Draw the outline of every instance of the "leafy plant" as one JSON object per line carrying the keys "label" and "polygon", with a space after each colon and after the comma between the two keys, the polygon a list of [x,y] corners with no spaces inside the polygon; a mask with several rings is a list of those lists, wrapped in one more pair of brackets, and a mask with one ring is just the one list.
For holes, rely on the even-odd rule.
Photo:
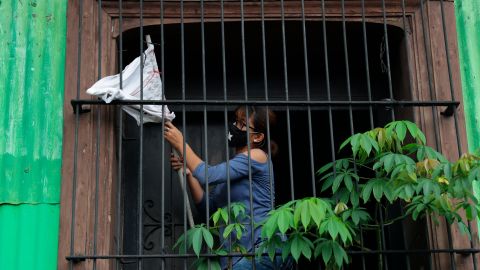
{"label": "leafy plant", "polygon": [[194,263],[195,269],[204,269],[221,270],[219,257],[208,258],[204,257],[200,257],[202,250],[208,249],[213,254],[220,256],[224,256],[228,254],[227,246],[225,245],[225,241],[215,245],[214,236],[222,235],[222,239],[229,239],[231,244],[232,249],[242,254],[246,253],[246,249],[238,243],[245,231],[245,225],[241,224],[248,218],[245,214],[246,210],[245,204],[240,203],[231,203],[230,208],[226,207],[217,209],[210,217],[213,222],[213,226],[208,226],[204,223],[197,225],[186,232],[186,234],[182,234],[174,245],[174,249],[178,248],[180,253],[186,253],[190,248],[198,256]]}
{"label": "leafy plant", "polygon": [[[450,162],[440,153],[426,145],[425,135],[414,123],[407,121],[394,121],[384,127],[353,135],[340,145],[340,150],[349,148],[351,152],[349,157],[336,160],[325,165],[317,171],[323,194],[331,193],[329,198],[305,198],[288,202],[271,211],[266,219],[256,226],[261,226],[263,242],[257,250],[257,256],[268,255],[272,261],[276,255],[285,259],[290,256],[297,262],[302,258],[308,260],[321,259],[328,269],[337,269],[350,262],[346,249],[360,243],[360,230],[377,230],[377,243],[381,246],[380,233],[381,226],[388,226],[408,217],[415,220],[428,215],[437,224],[442,217],[450,224],[456,224],[460,230],[470,236],[466,222],[479,216],[478,200],[473,196],[472,182],[480,180],[480,156],[473,154],[465,154],[454,162]],[[198,257],[203,244],[215,254],[227,253],[222,245],[215,249],[211,234],[219,234],[218,229],[223,226],[223,239],[227,239],[234,232],[234,240],[240,239],[245,228],[239,221],[240,216],[245,213],[245,206],[233,203],[231,209],[221,208],[212,215],[214,226],[207,228],[202,224],[190,230],[176,242],[184,252],[186,248],[192,248]],[[400,216],[390,217],[387,213],[389,205],[400,205],[402,209]],[[376,213],[382,213],[387,219],[380,224],[378,220],[372,219],[367,209],[373,208]],[[204,266],[208,259],[202,258],[200,266]],[[382,269],[382,257],[379,255],[379,265]],[[216,270],[217,265],[214,261],[210,266]],[[237,249],[244,253],[245,248],[239,249],[237,242]],[[464,211],[466,219],[461,216]]]}

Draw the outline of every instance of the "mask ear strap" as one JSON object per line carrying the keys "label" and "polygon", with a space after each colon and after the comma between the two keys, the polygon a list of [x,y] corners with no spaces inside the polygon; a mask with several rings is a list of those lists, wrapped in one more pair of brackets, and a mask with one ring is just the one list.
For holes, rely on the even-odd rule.
{"label": "mask ear strap", "polygon": [[263,147],[265,144],[265,140],[266,142],[265,135],[264,138],[258,146],[259,147]]}

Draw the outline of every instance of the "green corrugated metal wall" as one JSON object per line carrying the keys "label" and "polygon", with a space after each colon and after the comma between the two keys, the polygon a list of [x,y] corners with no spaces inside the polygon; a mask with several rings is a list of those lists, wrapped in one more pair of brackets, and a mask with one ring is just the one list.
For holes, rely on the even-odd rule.
{"label": "green corrugated metal wall", "polygon": [[480,148],[480,0],[456,0],[456,11],[457,27],[462,83],[464,107],[465,111],[469,150],[473,151]]}
{"label": "green corrugated metal wall", "polygon": [[[455,4],[459,52],[460,56],[460,65],[462,81],[463,100],[469,149],[472,152],[480,148],[480,0],[456,0]],[[480,183],[474,184],[474,192],[477,198],[480,198]],[[480,232],[480,223],[478,219],[477,222]]]}
{"label": "green corrugated metal wall", "polygon": [[29,269],[56,269],[58,238],[62,143],[64,75],[66,32],[66,14],[67,0],[44,1],[30,0],[26,1],[0,0],[0,190],[0,270]]}

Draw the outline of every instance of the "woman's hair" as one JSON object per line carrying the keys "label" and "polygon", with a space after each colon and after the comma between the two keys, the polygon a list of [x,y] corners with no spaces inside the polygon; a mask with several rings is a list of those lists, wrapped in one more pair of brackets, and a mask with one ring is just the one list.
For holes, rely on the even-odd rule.
{"label": "woman's hair", "polygon": [[278,147],[276,143],[267,136],[267,127],[269,127],[271,132],[273,126],[276,124],[276,114],[272,111],[263,106],[239,106],[235,111],[236,113],[239,112],[245,113],[245,108],[248,108],[248,115],[250,119],[252,119],[254,127],[254,132],[264,133],[264,139],[259,143],[254,145],[255,148],[259,148],[268,153],[268,139],[270,143],[271,156],[273,156],[277,153]]}

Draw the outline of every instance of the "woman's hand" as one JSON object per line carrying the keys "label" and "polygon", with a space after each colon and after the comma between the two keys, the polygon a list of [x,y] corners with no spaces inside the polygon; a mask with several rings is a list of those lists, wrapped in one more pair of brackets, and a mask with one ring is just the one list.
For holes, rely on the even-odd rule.
{"label": "woman's hand", "polygon": [[[183,158],[175,156],[172,152],[170,160],[172,168],[176,171],[180,170],[184,168],[183,163],[184,162]],[[186,176],[192,175],[189,169],[185,167],[186,169]]]}
{"label": "woman's hand", "polygon": [[175,149],[180,153],[184,152],[183,151],[183,136],[182,132],[177,129],[171,122],[165,122],[165,129],[164,136],[165,138],[172,146]]}

